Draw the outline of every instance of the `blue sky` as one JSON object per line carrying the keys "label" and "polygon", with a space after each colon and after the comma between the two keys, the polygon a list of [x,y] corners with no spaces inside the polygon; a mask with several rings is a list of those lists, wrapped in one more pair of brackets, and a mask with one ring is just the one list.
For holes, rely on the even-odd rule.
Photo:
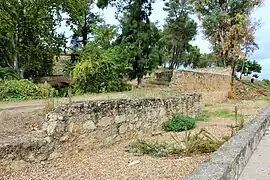
{"label": "blue sky", "polygon": [[[260,79],[266,78],[270,80],[270,53],[268,53],[270,49],[270,21],[268,20],[270,13],[269,14],[270,8],[270,0],[265,0],[264,4],[253,12],[252,17],[257,20],[260,20],[261,26],[256,32],[256,41],[259,45],[260,49],[256,51],[250,58],[251,60],[255,60],[259,62],[262,66],[262,72],[260,75]],[[164,2],[160,0],[157,0],[153,7],[153,12],[150,18],[152,22],[159,21],[159,25],[161,26],[164,24],[164,20],[167,14],[163,10]],[[203,34],[199,31],[195,41],[191,43],[196,45],[200,48],[202,53],[206,53],[210,52],[210,45],[208,41],[204,39]],[[100,12],[104,16],[106,23],[118,25],[118,21],[114,18],[115,16],[115,9],[110,7]],[[66,27],[64,22],[63,22],[58,32],[65,32],[66,37],[70,37],[73,33]]]}

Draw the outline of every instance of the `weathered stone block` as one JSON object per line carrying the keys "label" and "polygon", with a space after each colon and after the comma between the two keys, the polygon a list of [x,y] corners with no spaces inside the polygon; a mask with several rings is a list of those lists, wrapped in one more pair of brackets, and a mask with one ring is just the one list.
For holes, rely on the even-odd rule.
{"label": "weathered stone block", "polygon": [[127,126],[129,125],[125,123],[123,124],[119,127],[119,134],[123,134],[127,132],[129,126]]}
{"label": "weathered stone block", "polygon": [[90,120],[88,121],[87,121],[83,124],[83,128],[89,132],[91,132],[95,130],[97,128],[94,122]]}
{"label": "weathered stone block", "polygon": [[98,126],[105,127],[110,125],[114,122],[112,122],[112,118],[110,117],[103,117],[103,118],[99,120],[98,125]]}

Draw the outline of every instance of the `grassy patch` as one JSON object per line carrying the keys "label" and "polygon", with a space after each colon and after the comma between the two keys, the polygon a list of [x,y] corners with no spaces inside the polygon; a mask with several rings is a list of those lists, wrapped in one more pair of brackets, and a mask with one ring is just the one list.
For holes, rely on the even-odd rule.
{"label": "grassy patch", "polygon": [[[215,117],[230,118],[235,118],[235,113],[233,112],[228,111],[230,110],[224,109],[220,109],[222,110],[210,111],[206,111],[204,112],[205,116],[211,117]],[[237,114],[238,119],[239,118],[243,118],[247,117],[247,115],[241,114]]]}
{"label": "grassy patch", "polygon": [[172,118],[168,121],[164,123],[164,129],[167,131],[179,132],[187,130],[193,129],[198,121],[205,121],[209,118],[208,117],[207,115],[199,116],[194,118],[177,114],[174,114]]}

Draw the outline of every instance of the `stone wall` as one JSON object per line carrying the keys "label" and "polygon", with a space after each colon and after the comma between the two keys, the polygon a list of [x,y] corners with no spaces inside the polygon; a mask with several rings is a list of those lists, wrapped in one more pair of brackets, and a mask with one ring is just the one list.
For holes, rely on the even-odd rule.
{"label": "stone wall", "polygon": [[160,132],[164,121],[171,117],[173,113],[178,113],[191,116],[199,115],[201,111],[201,101],[202,97],[201,94],[193,93],[188,93],[184,94],[180,94],[175,97],[173,97],[162,99],[124,99],[100,101],[79,102],[75,102],[69,105],[61,105],[48,114],[46,118],[46,122],[43,127],[43,130],[46,131],[46,138],[52,141],[66,141],[69,139],[76,138],[87,134],[93,141],[93,143],[111,143],[125,137],[131,133],[135,133],[152,134]]}
{"label": "stone wall", "polygon": [[179,70],[177,71],[173,71],[173,74],[171,80],[170,86],[173,88],[181,89],[183,91],[194,91],[204,92],[223,91],[228,91],[230,88],[230,76],[228,75],[217,74],[211,73],[198,72],[194,71]]}
{"label": "stone wall", "polygon": [[180,91],[191,92],[202,92],[203,102],[207,104],[219,103],[227,99],[228,92],[230,89],[230,79],[231,81],[230,73],[228,69],[220,68],[204,68],[206,69],[186,70],[175,70],[157,71],[155,74],[155,79],[162,81],[169,81],[170,88],[175,89]]}
{"label": "stone wall", "polygon": [[251,120],[246,124],[242,130],[241,130],[227,142],[217,151],[212,154],[209,161],[207,161],[202,164],[196,169],[184,178],[186,180],[237,180],[245,167],[260,141],[269,125],[270,121],[270,108],[268,107],[257,117]]}

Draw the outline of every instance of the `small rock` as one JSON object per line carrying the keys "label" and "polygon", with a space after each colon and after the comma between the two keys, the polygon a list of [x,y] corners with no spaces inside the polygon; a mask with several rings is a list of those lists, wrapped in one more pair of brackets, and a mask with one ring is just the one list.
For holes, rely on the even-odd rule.
{"label": "small rock", "polygon": [[47,133],[49,136],[53,135],[57,126],[57,121],[53,121],[49,123],[47,127]]}
{"label": "small rock", "polygon": [[98,126],[100,126],[105,127],[110,125],[111,123],[112,125],[112,121],[110,117],[104,117],[101,119],[100,120],[98,124]]}
{"label": "small rock", "polygon": [[52,140],[51,137],[45,137],[44,140],[49,143],[51,143]]}
{"label": "small rock", "polygon": [[10,166],[11,169],[15,171],[19,171],[26,168],[28,165],[28,163],[22,160],[18,160],[20,161],[13,161]]}
{"label": "small rock", "polygon": [[119,132],[120,134],[124,134],[127,130],[128,129],[128,125],[126,124],[122,124],[119,128]]}
{"label": "small rock", "polygon": [[138,160],[134,161],[133,161],[128,164],[128,166],[132,166],[140,163],[142,162]]}
{"label": "small rock", "polygon": [[60,142],[64,142],[68,140],[69,139],[69,135],[67,134],[63,135],[60,139]]}
{"label": "small rock", "polygon": [[156,132],[152,132],[152,136],[162,135],[162,131],[158,131]]}
{"label": "small rock", "polygon": [[62,154],[57,152],[54,152],[50,154],[48,160],[54,160],[62,157]]}
{"label": "small rock", "polygon": [[90,120],[88,121],[87,121],[83,124],[83,128],[91,132],[97,128],[94,122]]}

